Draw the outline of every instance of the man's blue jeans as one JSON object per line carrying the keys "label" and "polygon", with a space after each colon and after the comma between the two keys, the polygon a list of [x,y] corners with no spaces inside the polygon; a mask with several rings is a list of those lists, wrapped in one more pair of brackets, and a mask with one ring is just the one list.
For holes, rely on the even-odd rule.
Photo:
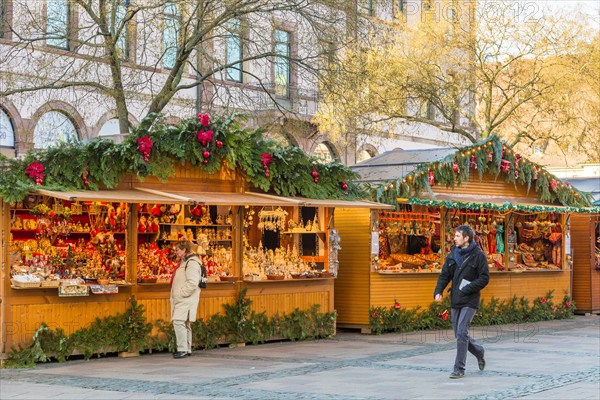
{"label": "man's blue jeans", "polygon": [[465,371],[467,350],[479,359],[483,355],[484,349],[481,345],[477,344],[469,335],[469,330],[470,324],[477,310],[469,307],[465,307],[461,308],[451,308],[451,318],[455,337],[457,341],[457,352],[454,367],[455,370]]}

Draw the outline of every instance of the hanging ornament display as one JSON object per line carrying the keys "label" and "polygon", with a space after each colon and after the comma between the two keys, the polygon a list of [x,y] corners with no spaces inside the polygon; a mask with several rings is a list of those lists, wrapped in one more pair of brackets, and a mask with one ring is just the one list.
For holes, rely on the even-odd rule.
{"label": "hanging ornament display", "polygon": [[88,178],[89,174],[89,170],[87,166],[84,172],[82,174],[82,178],[83,182],[87,187],[89,184],[89,182],[87,178]]}
{"label": "hanging ornament display", "polygon": [[460,172],[460,170],[458,162],[455,161],[452,166],[453,170],[456,174],[459,174]]}
{"label": "hanging ornament display", "polygon": [[272,161],[273,157],[272,154],[268,153],[262,153],[261,157],[261,161],[263,166],[263,168],[265,171],[265,175],[267,178],[270,177],[270,174],[268,166]]}
{"label": "hanging ornament display", "polygon": [[550,182],[550,188],[553,190],[551,191],[556,191],[558,187],[558,183],[556,179],[552,179]]}
{"label": "hanging ornament display", "polygon": [[519,178],[519,171],[516,169],[515,168],[514,174],[514,178],[517,179]]}
{"label": "hanging ornament display", "polygon": [[205,150],[202,155],[203,155],[204,161],[203,159],[204,164],[207,164],[208,162],[208,160],[211,154],[208,150]]}
{"label": "hanging ornament display", "polygon": [[477,157],[475,155],[471,155],[470,160],[470,168],[473,169],[477,170]]}
{"label": "hanging ornament display", "polygon": [[146,135],[142,137],[137,139],[138,147],[139,152],[143,155],[145,163],[146,162],[148,162],[151,151],[153,146],[153,142],[152,141],[149,137],[150,136]]}
{"label": "hanging ornament display", "polygon": [[345,178],[340,186],[342,190],[343,190],[345,195],[348,195],[348,186],[347,181]]}
{"label": "hanging ornament display", "polygon": [[428,182],[430,186],[434,186],[435,182],[435,177],[433,172],[429,172],[428,175]]}
{"label": "hanging ornament display", "polygon": [[206,147],[212,140],[213,136],[213,132],[212,130],[202,131],[204,130],[199,130],[197,134],[197,140],[201,143],[203,147]]}
{"label": "hanging ornament display", "polygon": [[316,165],[314,166],[313,167],[313,171],[311,172],[311,176],[312,176],[315,183],[318,183],[319,179],[319,176]]}
{"label": "hanging ornament display", "polygon": [[488,163],[493,161],[493,153],[492,151],[488,151],[486,153],[487,155],[487,159]]}
{"label": "hanging ornament display", "polygon": [[27,176],[35,181],[36,185],[40,185],[43,183],[44,177],[44,166],[40,163],[36,161],[35,161],[28,166],[25,171],[27,175]]}
{"label": "hanging ornament display", "polygon": [[533,167],[533,180],[537,180],[539,175],[538,169],[535,167]]}
{"label": "hanging ornament display", "polygon": [[519,167],[520,161],[522,157],[520,154],[516,154],[515,157],[515,170],[519,170],[520,166]]}
{"label": "hanging ornament display", "polygon": [[501,171],[507,173],[507,175],[510,171],[511,166],[511,162],[507,160],[503,159],[501,161]]}
{"label": "hanging ornament display", "polygon": [[208,126],[210,122],[210,115],[208,114],[204,114],[200,113],[202,114],[198,114],[198,120],[201,124],[204,127],[208,127]]}

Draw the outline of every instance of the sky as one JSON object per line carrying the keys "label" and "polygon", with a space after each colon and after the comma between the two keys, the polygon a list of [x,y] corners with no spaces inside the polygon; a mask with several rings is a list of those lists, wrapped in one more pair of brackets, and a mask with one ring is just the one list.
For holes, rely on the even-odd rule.
{"label": "sky", "polygon": [[541,12],[543,6],[558,12],[564,11],[571,12],[575,12],[579,11],[591,17],[590,22],[593,28],[600,30],[600,0],[517,0],[520,2],[526,4],[525,9],[529,9],[530,13],[537,12]]}

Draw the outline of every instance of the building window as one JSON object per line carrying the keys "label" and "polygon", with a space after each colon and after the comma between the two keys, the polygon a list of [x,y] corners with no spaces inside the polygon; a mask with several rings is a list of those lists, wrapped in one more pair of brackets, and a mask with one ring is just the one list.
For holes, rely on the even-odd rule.
{"label": "building window", "polygon": [[289,97],[290,75],[291,40],[291,35],[289,32],[281,30],[275,30],[275,36],[274,51],[276,55],[275,58],[275,95],[283,97]]}
{"label": "building window", "polygon": [[120,133],[120,126],[119,121],[116,117],[105,122],[102,126],[98,134],[98,137],[119,135]]}
{"label": "building window", "polygon": [[363,161],[367,160],[373,157],[367,150],[363,150],[359,151],[356,162],[359,163]]}
{"label": "building window", "polygon": [[398,0],[398,9],[399,13],[403,14],[405,11],[405,0]]}
{"label": "building window", "polygon": [[68,0],[47,0],[46,7],[46,45],[65,49],[69,48],[68,38],[69,22],[69,7]]}
{"label": "building window", "polygon": [[170,69],[174,68],[177,56],[178,47],[181,22],[181,17],[179,9],[175,2],[166,2],[165,5],[164,20],[163,43],[163,67]]}
{"label": "building window", "polygon": [[112,21],[112,29],[111,33],[116,40],[116,48],[119,52],[122,59],[127,60],[129,59],[129,39],[127,23],[125,23],[126,25],[122,27],[121,31],[119,32],[119,28],[124,21],[127,13],[127,8],[129,4],[129,0],[121,0],[116,4],[116,9],[114,14],[114,21]]}
{"label": "building window", "polygon": [[0,148],[14,148],[15,142],[14,128],[9,116],[4,110],[0,108]]}
{"label": "building window", "polygon": [[75,127],[71,120],[63,113],[56,111],[50,111],[43,114],[36,124],[34,131],[34,148],[39,149],[46,148],[54,144],[78,138],[77,132]]}
{"label": "building window", "polygon": [[243,46],[242,25],[240,19],[234,18],[228,22],[227,49],[227,59],[226,63],[231,66],[227,68],[226,73],[227,79],[236,82],[242,82],[243,76],[243,66],[242,62],[235,63],[243,59]]}

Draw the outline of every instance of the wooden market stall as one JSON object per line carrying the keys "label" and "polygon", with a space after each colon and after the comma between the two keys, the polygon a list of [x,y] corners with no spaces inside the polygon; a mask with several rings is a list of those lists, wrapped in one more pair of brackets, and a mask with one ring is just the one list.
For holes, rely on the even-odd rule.
{"label": "wooden market stall", "polygon": [[[522,297],[532,300],[553,290],[556,299],[572,293],[572,213],[586,205],[585,196],[548,174],[541,166],[533,164],[513,152],[494,136],[484,142],[460,149],[432,149],[433,157],[395,150],[357,165],[355,170],[372,183],[379,183],[378,200],[396,203],[396,211],[353,211],[341,209],[336,210],[336,225],[345,243],[338,257],[343,266],[335,283],[335,305],[338,315],[338,325],[369,331],[369,310],[373,307],[389,307],[396,302],[407,308],[426,307],[433,301],[433,291],[446,255],[450,252],[455,227],[462,224],[470,224],[478,234],[478,244],[487,255],[491,276],[490,284],[482,292],[482,299]],[[582,257],[588,262],[589,254]]]}
{"label": "wooden market stall", "polygon": [[[143,180],[128,175],[115,190],[83,191],[53,191],[40,189],[18,204],[2,203],[2,230],[9,233],[3,240],[2,302],[2,352],[8,351],[12,346],[26,344],[43,321],[53,328],[61,328],[68,334],[88,325],[96,319],[124,312],[132,295],[145,307],[148,321],[170,320],[170,271],[174,264],[170,250],[172,243],[185,238],[198,244],[209,273],[208,287],[202,290],[198,316],[206,320],[223,311],[223,304],[233,303],[244,288],[255,312],[265,312],[268,316],[289,314],[296,309],[307,310],[314,305],[320,305],[320,312],[334,312],[333,282],[337,272],[337,236],[334,229],[334,209],[341,206],[352,209],[367,209],[383,205],[363,201],[323,200],[278,196],[248,191],[242,179],[235,172],[222,169],[216,174],[207,174],[197,167],[187,165],[178,167],[166,183],[151,176]],[[16,276],[34,268],[45,279],[41,282],[16,282]],[[86,282],[75,282],[70,293],[63,285],[66,277],[85,278]],[[55,232],[40,235],[42,225]],[[68,209],[69,218],[56,217]]]}

